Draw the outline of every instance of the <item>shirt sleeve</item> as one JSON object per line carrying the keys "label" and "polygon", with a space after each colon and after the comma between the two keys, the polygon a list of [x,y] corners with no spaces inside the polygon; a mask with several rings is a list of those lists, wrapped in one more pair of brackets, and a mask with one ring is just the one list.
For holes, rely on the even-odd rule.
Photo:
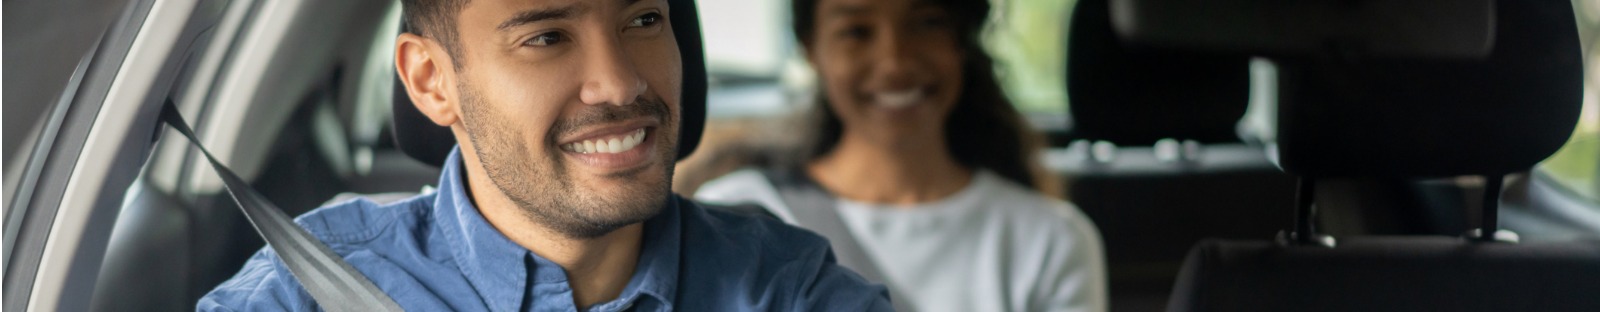
{"label": "shirt sleeve", "polygon": [[795,305],[795,311],[894,311],[888,297],[888,291],[885,286],[869,282],[856,273],[837,264],[830,248],[825,245],[819,252],[821,261],[814,277],[803,279],[806,283],[801,286],[801,302]]}
{"label": "shirt sleeve", "polygon": [[196,311],[316,311],[315,306],[309,296],[288,271],[276,254],[269,248],[263,248],[250,258],[236,275],[223,283],[200,299],[196,307]]}
{"label": "shirt sleeve", "polygon": [[1064,239],[1057,240],[1050,249],[1047,263],[1060,264],[1045,269],[1041,283],[1036,289],[1044,290],[1045,307],[1035,307],[1038,311],[1091,312],[1108,311],[1108,300],[1107,281],[1103,245],[1097,229],[1086,217],[1072,209],[1067,218],[1067,232],[1071,235],[1061,235]]}

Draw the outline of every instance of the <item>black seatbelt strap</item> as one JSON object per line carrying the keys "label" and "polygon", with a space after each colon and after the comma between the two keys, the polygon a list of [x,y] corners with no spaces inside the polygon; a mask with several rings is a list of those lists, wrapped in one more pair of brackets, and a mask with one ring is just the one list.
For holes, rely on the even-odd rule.
{"label": "black seatbelt strap", "polygon": [[219,162],[199,141],[182,117],[170,97],[164,104],[160,119],[185,136],[192,145],[201,151],[224,183],[227,190],[256,230],[277,253],[293,275],[320,306],[326,311],[404,311],[392,299],[322,242],[297,225],[282,211],[253,189],[233,172]]}

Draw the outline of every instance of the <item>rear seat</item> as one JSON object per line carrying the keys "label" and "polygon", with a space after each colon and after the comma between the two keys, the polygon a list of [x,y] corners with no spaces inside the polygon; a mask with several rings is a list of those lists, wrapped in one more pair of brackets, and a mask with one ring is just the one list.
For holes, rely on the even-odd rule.
{"label": "rear seat", "polygon": [[[1361,55],[1285,55],[1273,57],[1280,70],[1278,138],[1281,165],[1304,181],[1296,216],[1297,228],[1274,240],[1210,240],[1197,246],[1189,256],[1172,297],[1170,311],[1600,311],[1600,298],[1592,291],[1600,282],[1600,241],[1519,242],[1514,233],[1498,230],[1497,213],[1502,177],[1529,169],[1564,145],[1577,120],[1583,95],[1583,63],[1572,4],[1567,1],[1494,1],[1493,47],[1486,59],[1471,60],[1365,57]],[[1418,179],[1461,175],[1481,175],[1487,184],[1479,227],[1495,234],[1468,233],[1460,236],[1330,237],[1318,232],[1312,198],[1321,195],[1312,185],[1340,178]],[[1457,207],[1456,213],[1466,214],[1466,207]]]}
{"label": "rear seat", "polygon": [[1047,152],[1046,165],[1069,181],[1068,196],[1096,223],[1105,240],[1113,309],[1121,312],[1162,310],[1187,250],[1205,237],[1246,238],[1267,237],[1289,225],[1295,179],[1274,167],[1261,146],[1244,144],[1236,130],[1250,103],[1250,59],[1244,55],[1206,54],[1128,45],[1119,41],[1113,32],[1107,0],[1079,0],[1074,10],[1068,40],[1068,94],[1073,122],[1071,147]]}

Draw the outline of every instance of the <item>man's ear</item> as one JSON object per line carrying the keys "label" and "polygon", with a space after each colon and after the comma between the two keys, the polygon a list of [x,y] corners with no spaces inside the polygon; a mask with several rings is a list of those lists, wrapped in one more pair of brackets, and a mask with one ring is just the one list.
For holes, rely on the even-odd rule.
{"label": "man's ear", "polygon": [[407,93],[415,107],[433,122],[441,126],[452,126],[460,121],[453,91],[454,81],[452,59],[435,41],[410,33],[403,33],[396,39],[396,69],[401,81],[406,87]]}

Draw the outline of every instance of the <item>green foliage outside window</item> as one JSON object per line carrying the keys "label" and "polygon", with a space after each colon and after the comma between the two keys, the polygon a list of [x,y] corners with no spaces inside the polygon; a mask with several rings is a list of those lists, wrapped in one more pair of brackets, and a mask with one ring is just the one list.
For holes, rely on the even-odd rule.
{"label": "green foliage outside window", "polygon": [[996,60],[1000,80],[1008,96],[1023,114],[1029,115],[1044,114],[1065,114],[1067,106],[1065,78],[1065,36],[1071,9],[1075,1],[1069,0],[994,0],[991,21],[995,21],[986,34],[985,43]]}

